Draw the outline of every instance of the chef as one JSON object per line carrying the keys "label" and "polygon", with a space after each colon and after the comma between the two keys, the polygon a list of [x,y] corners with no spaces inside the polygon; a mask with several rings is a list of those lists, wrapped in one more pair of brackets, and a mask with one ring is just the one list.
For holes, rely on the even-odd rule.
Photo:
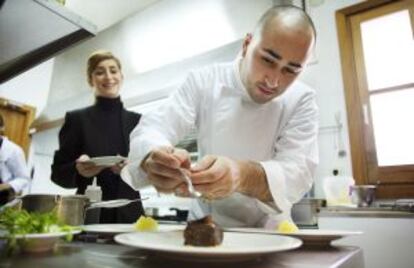
{"label": "chef", "polygon": [[[318,116],[314,90],[296,79],[303,70],[315,44],[316,33],[312,21],[304,11],[292,6],[275,6],[268,10],[258,22],[253,32],[245,36],[239,57],[233,62],[213,65],[191,72],[181,86],[172,94],[161,108],[144,116],[140,124],[132,131],[130,139],[130,162],[122,178],[135,189],[151,184],[160,192],[173,193],[183,196],[190,195],[183,181],[181,168],[189,175],[195,187],[205,197],[193,199],[189,220],[211,214],[216,222],[225,227],[256,227],[275,228],[281,220],[290,219],[290,211],[293,203],[299,201],[312,186],[314,173],[318,160],[317,140]],[[188,152],[174,147],[190,130],[194,125],[197,130],[197,138],[200,160],[192,167]]]}
{"label": "chef", "polygon": [[24,153],[21,147],[8,139],[4,136],[5,130],[5,126],[4,119],[0,113],[0,205],[6,204],[9,200],[13,199],[16,193],[20,193],[29,185],[30,181],[30,177],[29,170],[26,164]]}

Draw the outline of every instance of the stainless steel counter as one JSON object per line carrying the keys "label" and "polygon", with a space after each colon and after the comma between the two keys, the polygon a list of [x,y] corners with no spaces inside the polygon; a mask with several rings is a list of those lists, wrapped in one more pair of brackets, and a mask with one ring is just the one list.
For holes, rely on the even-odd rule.
{"label": "stainless steel counter", "polygon": [[[187,262],[164,259],[162,256],[150,255],[144,251],[121,245],[110,243],[99,243],[73,242],[72,243],[62,244],[53,252],[42,254],[19,254],[6,258],[0,259],[0,267],[27,268],[42,268],[46,267],[51,268],[55,267],[64,268],[74,267],[81,268],[93,268],[100,267],[123,268],[129,267],[140,268],[162,268],[167,267],[172,268],[193,267],[197,268],[212,267],[230,267],[229,263],[207,263]],[[326,268],[330,267],[343,268],[364,268],[363,251],[358,247],[339,246],[341,247],[326,247],[322,248],[314,247],[302,247],[292,251],[282,252],[265,256],[261,258],[245,262],[237,263],[237,268],[267,268],[282,267],[286,268],[291,267],[299,268],[311,267]]]}
{"label": "stainless steel counter", "polygon": [[319,215],[319,217],[364,217],[385,218],[414,218],[414,212],[402,211],[394,208],[388,207],[341,207],[329,207],[321,208]]}

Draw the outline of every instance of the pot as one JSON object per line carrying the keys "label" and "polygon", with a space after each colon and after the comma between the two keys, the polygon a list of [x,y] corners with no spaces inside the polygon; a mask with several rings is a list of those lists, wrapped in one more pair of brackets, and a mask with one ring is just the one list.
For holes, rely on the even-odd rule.
{"label": "pot", "polygon": [[44,213],[56,210],[58,217],[64,224],[73,225],[83,225],[84,223],[86,214],[89,209],[102,208],[112,208],[125,206],[133,202],[141,201],[141,199],[127,200],[129,199],[120,199],[108,201],[96,202],[91,202],[87,196],[83,195],[70,195],[66,196],[42,194],[29,194],[18,198],[21,200],[19,207],[28,211],[29,212],[35,212]]}
{"label": "pot", "polygon": [[298,226],[305,227],[318,227],[318,216],[321,207],[326,207],[326,200],[322,199],[310,198],[304,198],[293,205],[291,213],[292,213],[292,219]]}
{"label": "pot", "polygon": [[374,185],[353,185],[355,186],[351,186],[351,202],[359,207],[367,207],[371,205],[375,199],[376,186]]}

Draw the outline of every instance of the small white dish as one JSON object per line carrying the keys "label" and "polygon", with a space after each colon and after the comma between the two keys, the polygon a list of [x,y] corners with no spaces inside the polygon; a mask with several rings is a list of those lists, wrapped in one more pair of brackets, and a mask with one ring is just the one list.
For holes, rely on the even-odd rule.
{"label": "small white dish", "polygon": [[263,255],[283,251],[291,250],[299,247],[303,244],[299,239],[286,236],[251,233],[242,233],[224,232],[224,235],[222,244],[214,247],[197,247],[184,245],[183,231],[170,231],[168,232],[127,233],[115,235],[115,241],[122,244],[142,249],[150,253],[162,257],[186,261],[203,262],[215,262],[242,261],[257,258]]}
{"label": "small white dish", "polygon": [[112,166],[122,162],[123,161],[127,160],[127,158],[126,157],[118,156],[103,156],[101,157],[96,157],[90,158],[90,159],[83,162],[87,163],[93,163],[98,166]]}
{"label": "small white dish", "polygon": [[[15,235],[18,244],[23,252],[34,253],[39,253],[53,250],[57,243],[60,239],[65,237],[68,235],[72,235],[77,234],[81,232],[81,230],[71,230],[73,231],[63,232],[41,233],[31,234],[19,235]],[[7,233],[2,233],[0,236],[2,238],[7,238]]]}

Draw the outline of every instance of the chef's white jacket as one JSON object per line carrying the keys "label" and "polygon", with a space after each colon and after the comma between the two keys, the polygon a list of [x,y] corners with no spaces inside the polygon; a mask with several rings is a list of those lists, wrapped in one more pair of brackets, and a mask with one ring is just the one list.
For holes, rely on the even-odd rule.
{"label": "chef's white jacket", "polygon": [[176,144],[195,126],[198,134],[197,139],[200,158],[207,154],[220,155],[242,160],[251,160],[259,162],[265,171],[272,196],[274,201],[266,203],[239,193],[235,193],[229,197],[209,203],[194,199],[190,214],[190,219],[199,218],[206,214],[212,214],[214,221],[223,226],[238,227],[261,227],[274,228],[280,220],[289,219],[292,204],[300,200],[311,188],[315,169],[318,161],[317,133],[318,127],[317,119],[318,113],[314,90],[299,82],[295,82],[280,96],[265,104],[254,103],[241,81],[238,65],[239,59],[231,63],[218,64],[200,69],[189,74],[185,81],[168,99],[160,108],[144,115],[141,121],[131,134],[129,158],[131,162],[127,167],[129,174],[124,180],[135,189],[148,185],[146,175],[139,166],[143,158],[155,147]]}
{"label": "chef's white jacket", "polygon": [[8,183],[12,187],[15,192],[19,192],[23,190],[30,182],[30,175],[26,163],[23,151],[18,145],[12,142],[5,137],[3,137],[3,142],[0,148],[0,177],[2,183]]}

